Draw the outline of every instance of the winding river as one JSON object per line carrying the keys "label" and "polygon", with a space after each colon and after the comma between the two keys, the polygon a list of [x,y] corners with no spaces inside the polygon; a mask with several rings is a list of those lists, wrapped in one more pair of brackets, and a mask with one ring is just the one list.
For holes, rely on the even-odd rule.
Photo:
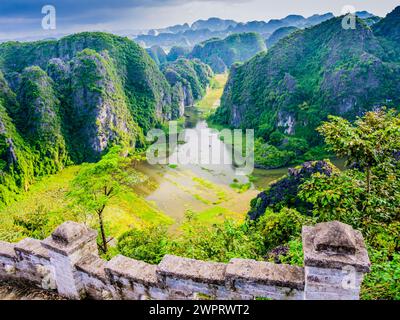
{"label": "winding river", "polygon": [[[249,209],[251,200],[264,188],[271,182],[279,178],[287,172],[286,168],[275,170],[267,170],[255,169],[251,176],[237,175],[236,169],[232,162],[232,153],[230,148],[220,140],[218,131],[208,127],[207,121],[201,117],[201,113],[196,107],[188,108],[185,116],[184,143],[178,143],[168,159],[180,159],[192,150],[207,149],[206,155],[221,154],[225,160],[217,164],[201,164],[195,159],[191,159],[184,164],[172,165],[151,165],[145,162],[139,166],[139,170],[146,174],[150,179],[151,183],[137,191],[148,200],[153,203],[162,211],[173,218],[178,224],[183,221],[188,211],[198,213],[205,219],[222,219],[228,216],[237,219],[244,218]],[[200,146],[197,140],[192,138],[201,134],[208,137],[208,141]],[[239,188],[245,186],[244,190]],[[200,161],[204,163],[208,161]]]}
{"label": "winding river", "polygon": [[[255,169],[251,175],[238,175],[235,167],[232,163],[232,152],[231,147],[221,141],[219,132],[209,127],[204,115],[219,106],[224,86],[227,80],[227,75],[216,75],[214,79],[220,86],[208,89],[206,96],[194,106],[186,109],[183,136],[181,143],[176,143],[168,158],[173,162],[183,156],[190,159],[185,164],[169,165],[151,165],[145,161],[137,168],[149,177],[149,183],[142,185],[136,191],[161,211],[175,220],[175,226],[179,225],[184,220],[187,213],[194,212],[204,221],[208,222],[221,221],[228,217],[240,220],[244,218],[250,207],[250,201],[254,198],[272,182],[280,178],[287,173],[288,168],[283,168],[271,170]],[[206,158],[216,154],[221,156],[224,161],[215,161],[219,164],[199,164],[199,159],[203,159],[203,150]],[[190,150],[201,150],[202,156],[192,160]],[[193,139],[201,134],[207,137],[206,141]],[[333,161],[339,168],[343,168],[343,161]],[[198,151],[193,154],[198,155]]]}

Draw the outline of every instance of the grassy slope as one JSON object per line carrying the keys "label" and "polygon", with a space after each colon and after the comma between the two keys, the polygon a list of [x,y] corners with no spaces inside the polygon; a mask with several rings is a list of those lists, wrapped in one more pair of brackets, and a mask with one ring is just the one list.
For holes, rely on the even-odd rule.
{"label": "grassy slope", "polygon": [[[54,227],[66,220],[84,221],[87,219],[83,215],[72,212],[68,205],[68,201],[66,197],[69,190],[69,185],[72,180],[79,171],[80,166],[72,166],[65,169],[59,173],[45,178],[33,185],[30,191],[23,195],[19,200],[0,211],[0,240],[13,241],[17,241],[27,236],[23,233],[23,229],[13,224],[14,219],[22,218],[34,214],[39,216],[45,214],[47,219],[51,220],[47,229],[41,234],[36,235],[40,238],[48,235]],[[105,218],[108,231],[111,236],[117,237],[132,227],[141,227],[152,223],[168,225],[173,223],[172,219],[161,212],[144,199],[140,197],[133,191],[125,194],[121,194],[115,198],[105,212]],[[87,221],[90,225],[93,222]]]}

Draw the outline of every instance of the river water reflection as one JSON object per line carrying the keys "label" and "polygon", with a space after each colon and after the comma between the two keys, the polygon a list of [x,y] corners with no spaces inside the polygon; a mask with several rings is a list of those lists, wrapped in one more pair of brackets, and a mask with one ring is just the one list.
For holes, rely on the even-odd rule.
{"label": "river water reflection", "polygon": [[[203,158],[217,154],[221,155],[225,161],[221,163],[209,163],[196,161],[197,152],[193,152],[193,157],[189,155],[189,163],[174,165],[151,165],[143,162],[138,169],[150,177],[151,187],[141,188],[140,192],[145,196],[148,201],[152,201],[158,208],[173,218],[179,223],[183,220],[188,209],[209,216],[215,215],[228,216],[239,219],[244,218],[249,209],[251,200],[264,188],[271,182],[287,173],[287,169],[267,170],[255,169],[251,177],[237,174],[237,169],[232,163],[232,153],[230,148],[220,140],[218,131],[209,128],[207,123],[194,108],[187,111],[184,134],[184,144],[177,144],[169,159],[181,159],[183,154],[190,153],[189,150],[200,150]],[[192,137],[200,134],[208,136],[208,141],[199,145],[198,141]]]}

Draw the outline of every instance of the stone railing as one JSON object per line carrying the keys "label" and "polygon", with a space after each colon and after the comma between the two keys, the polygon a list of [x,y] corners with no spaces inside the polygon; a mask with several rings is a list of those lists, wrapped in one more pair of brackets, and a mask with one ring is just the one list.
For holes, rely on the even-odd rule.
{"label": "stone railing", "polygon": [[51,236],[42,241],[28,238],[15,244],[0,242],[0,280],[24,282],[44,289],[57,291],[59,295],[72,299],[153,299],[157,300],[172,299],[255,299],[259,298],[304,300],[305,299],[358,299],[363,276],[370,270],[370,263],[361,233],[344,224],[337,222],[324,223],[311,227],[303,227],[304,268],[242,259],[233,259],[228,264],[202,261],[167,255],[159,265],[152,265],[119,255],[107,262],[99,257],[96,241],[97,232],[75,222],[66,222],[56,229]]}

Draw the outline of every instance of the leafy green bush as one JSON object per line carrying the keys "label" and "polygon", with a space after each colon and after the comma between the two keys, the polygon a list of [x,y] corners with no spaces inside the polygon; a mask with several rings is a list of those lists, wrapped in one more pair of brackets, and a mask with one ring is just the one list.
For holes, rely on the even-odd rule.
{"label": "leafy green bush", "polygon": [[294,237],[299,236],[301,233],[302,226],[308,222],[306,218],[294,209],[283,208],[279,212],[275,212],[271,209],[267,209],[266,213],[256,222],[256,229],[262,237],[264,244],[265,250],[270,250],[288,242]]}
{"label": "leafy green bush", "polygon": [[400,253],[395,253],[390,255],[384,250],[378,250],[370,249],[369,254],[371,262],[371,272],[366,275],[364,279],[360,295],[362,300],[400,300]]}
{"label": "leafy green bush", "polygon": [[170,253],[190,258],[213,261],[228,262],[233,258],[245,258],[262,260],[265,252],[261,234],[257,233],[251,224],[246,224],[237,223],[231,220],[227,220],[222,224],[218,224],[211,226],[206,226],[193,220],[188,223],[186,223],[182,235],[175,240],[171,245],[169,249]]}
{"label": "leafy green bush", "polygon": [[287,252],[284,253],[286,254],[279,255],[278,260],[279,258],[279,263],[293,265],[299,266],[303,266],[304,264],[304,256],[303,251],[302,240],[298,238],[292,240],[287,243]]}
{"label": "leafy green bush", "polygon": [[272,145],[277,146],[279,146],[282,142],[285,137],[285,135],[279,131],[274,131],[269,137],[269,141]]}
{"label": "leafy green bush", "polygon": [[284,150],[293,152],[298,156],[303,154],[307,151],[309,150],[309,145],[306,140],[301,138],[290,137],[281,145],[281,149]]}
{"label": "leafy green bush", "polygon": [[167,252],[169,242],[167,232],[165,227],[157,226],[153,226],[141,230],[137,229],[133,229],[123,234],[118,240],[118,244],[117,248],[122,255],[138,260],[144,261],[151,264],[158,264]]}
{"label": "leafy green bush", "polygon": [[295,158],[295,152],[283,150],[285,151],[280,150],[274,146],[264,143],[261,139],[257,139],[254,144],[255,156],[255,163],[258,165],[269,169],[282,167],[287,165]]}

